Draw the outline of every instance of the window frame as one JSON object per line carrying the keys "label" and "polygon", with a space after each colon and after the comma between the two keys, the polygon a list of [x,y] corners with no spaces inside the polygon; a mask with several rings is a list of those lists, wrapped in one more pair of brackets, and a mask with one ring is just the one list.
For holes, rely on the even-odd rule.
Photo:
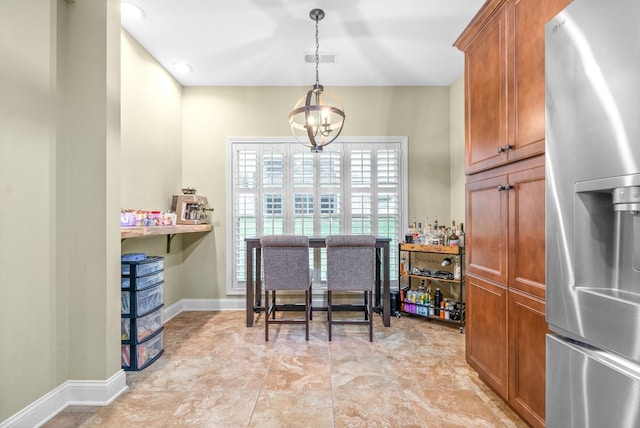
{"label": "window frame", "polygon": [[[393,145],[398,157],[398,219],[397,236],[392,237],[390,248],[391,286],[397,286],[397,275],[392,274],[397,266],[397,244],[402,241],[407,224],[406,214],[408,210],[408,136],[390,136],[388,137],[343,137],[323,149],[325,153],[338,151],[342,154],[339,158],[342,184],[339,185],[338,193],[344,212],[341,219],[344,231],[347,223],[351,227],[352,217],[349,205],[351,198],[345,198],[345,188],[351,180],[351,165],[347,165],[345,151],[350,151],[369,148],[370,145]],[[235,255],[236,247],[235,212],[234,197],[236,193],[234,187],[233,155],[238,146],[254,146],[258,149],[274,145],[284,146],[284,164],[292,171],[287,154],[300,152],[315,155],[293,137],[228,137],[226,143],[226,227],[225,232],[226,254],[226,295],[244,295],[246,291],[246,281],[235,281],[234,277],[236,262]],[[284,176],[283,194],[293,195],[294,191],[293,179]],[[385,192],[383,186],[376,186],[371,193],[372,200]],[[320,208],[313,215],[315,228],[320,228]],[[319,185],[313,190],[317,196],[316,204],[320,205],[322,192]],[[321,256],[319,250],[311,257],[313,265],[320,263]],[[319,161],[314,168],[314,173],[319,182],[321,175]],[[314,288],[322,289],[324,285],[319,278],[314,278]],[[263,193],[272,193],[258,179],[258,185]],[[262,175],[260,155],[257,168],[258,177]],[[377,184],[376,171],[371,170],[372,182]],[[263,200],[256,200],[256,209],[261,211]],[[372,222],[378,221],[378,213],[374,212]],[[256,223],[259,231],[259,214]],[[374,146],[373,155],[375,157],[376,148]],[[357,193],[358,189],[354,188],[352,192]],[[292,230],[284,233],[294,233]],[[285,219],[285,231],[287,219]]]}

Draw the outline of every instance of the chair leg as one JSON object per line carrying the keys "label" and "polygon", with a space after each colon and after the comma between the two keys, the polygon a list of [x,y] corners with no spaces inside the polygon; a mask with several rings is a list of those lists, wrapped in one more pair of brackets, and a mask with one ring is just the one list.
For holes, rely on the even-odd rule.
{"label": "chair leg", "polygon": [[269,324],[270,308],[271,306],[269,300],[269,291],[265,289],[265,341],[269,341]]}
{"label": "chair leg", "polygon": [[327,311],[328,327],[328,340],[331,341],[332,339],[332,291],[329,290],[327,296],[328,302],[327,300],[327,305],[328,313]]}
{"label": "chair leg", "polygon": [[[308,343],[309,339],[309,318],[311,315],[311,307],[308,303],[304,305],[304,315],[305,327],[306,331],[305,334],[306,334],[305,338]],[[309,296],[311,292],[312,291],[308,290],[304,292],[304,297],[307,302],[309,302]]]}
{"label": "chair leg", "polygon": [[275,319],[276,317],[276,312],[275,308],[276,302],[276,292],[274,289],[272,292],[272,305],[273,309],[272,312],[272,319]]}
{"label": "chair leg", "polygon": [[370,299],[368,299],[368,291],[365,291],[363,292],[364,296],[364,309],[365,307],[364,314],[364,319],[367,320],[368,320],[370,315],[367,309],[368,305],[368,301],[370,301]]}
{"label": "chair leg", "polygon": [[369,336],[370,342],[373,342],[373,319],[372,312],[373,308],[372,301],[372,291],[368,291],[369,296],[367,310],[368,314],[369,328]]}
{"label": "chair leg", "polygon": [[313,313],[312,306],[312,287],[310,284],[309,288],[308,299],[307,299],[309,310],[309,319],[312,320]]}

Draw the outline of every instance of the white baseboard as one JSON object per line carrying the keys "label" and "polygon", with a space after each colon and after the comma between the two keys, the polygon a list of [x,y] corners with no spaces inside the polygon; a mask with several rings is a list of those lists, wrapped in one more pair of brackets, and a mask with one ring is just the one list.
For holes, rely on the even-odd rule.
{"label": "white baseboard", "polygon": [[[184,311],[214,311],[237,310],[245,310],[246,306],[246,300],[244,296],[240,296],[235,298],[213,299],[183,299],[168,307],[164,307],[162,317],[164,324]],[[319,296],[314,295],[312,304],[316,306],[326,306],[326,297],[324,294]]]}
{"label": "white baseboard", "polygon": [[237,310],[244,310],[246,306],[246,302],[244,297],[238,297],[236,298],[214,299],[183,299],[168,307],[164,307],[162,319],[164,324],[165,323],[184,311],[214,311]]}
{"label": "white baseboard", "polygon": [[9,428],[36,427],[40,426],[52,418],[66,407],[70,405],[97,406],[104,406],[108,405],[127,389],[125,372],[120,370],[107,380],[101,381],[67,381],[62,384],[5,421],[0,422],[0,428]]}

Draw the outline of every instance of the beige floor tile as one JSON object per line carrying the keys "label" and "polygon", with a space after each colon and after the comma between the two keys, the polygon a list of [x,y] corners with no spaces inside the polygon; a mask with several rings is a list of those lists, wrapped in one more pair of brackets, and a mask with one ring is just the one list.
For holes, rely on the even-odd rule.
{"label": "beige floor tile", "polygon": [[264,320],[258,315],[253,328],[245,328],[245,311],[183,312],[165,324],[164,337],[165,354],[153,364],[140,372],[127,372],[128,390],[107,407],[71,406],[45,424],[45,428],[144,426],[149,427],[328,427],[499,427],[518,428],[526,426],[504,402],[478,378],[477,373],[464,361],[465,336],[454,326],[410,316],[391,319],[392,328],[384,328],[379,314],[374,317],[374,341],[369,343],[367,327],[348,325],[334,327],[333,341],[329,342],[325,312],[315,312],[310,328],[310,341],[305,341],[303,325],[283,325],[270,328],[270,341],[264,342]]}
{"label": "beige floor tile", "polygon": [[334,426],[333,416],[332,395],[330,389],[305,391],[295,390],[262,390],[257,400],[249,427],[291,427],[308,427],[329,428]]}

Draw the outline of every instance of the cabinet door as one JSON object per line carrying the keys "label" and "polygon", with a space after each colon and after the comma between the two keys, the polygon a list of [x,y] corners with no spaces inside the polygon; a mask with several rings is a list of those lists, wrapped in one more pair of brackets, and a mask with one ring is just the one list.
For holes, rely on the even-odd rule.
{"label": "cabinet door", "polygon": [[508,78],[513,80],[508,86],[513,89],[513,98],[509,106],[509,116],[514,118],[515,123],[510,128],[509,142],[514,148],[507,152],[509,161],[521,159],[544,152],[545,126],[544,37],[544,25],[570,3],[570,0],[511,0],[508,5],[509,11],[510,47],[510,62]]}
{"label": "cabinet door", "polygon": [[507,289],[471,275],[467,275],[466,334],[466,354],[467,362],[479,373],[480,377],[506,400],[508,389],[507,377],[508,373],[507,316]]}
{"label": "cabinet door", "polygon": [[507,267],[507,191],[498,191],[499,186],[507,185],[507,175],[492,177],[466,183],[466,219],[467,223],[466,242],[466,272],[506,285],[508,272]]}
{"label": "cabinet door", "polygon": [[[508,239],[509,243],[509,278],[508,285],[543,299],[545,298],[545,174],[544,165],[510,174],[508,178],[509,184],[514,187],[509,191]],[[539,157],[540,164],[544,158]]]}
{"label": "cabinet door", "polygon": [[549,331],[545,318],[545,305],[542,300],[527,296],[516,291],[509,290],[508,328],[509,336],[509,403],[524,420],[533,427],[543,427],[545,423],[545,357],[546,335]]}
{"label": "cabinet door", "polygon": [[506,154],[497,152],[499,148],[507,144],[507,56],[507,7],[504,3],[463,49],[465,54],[466,99],[466,174],[490,168],[506,162]]}

